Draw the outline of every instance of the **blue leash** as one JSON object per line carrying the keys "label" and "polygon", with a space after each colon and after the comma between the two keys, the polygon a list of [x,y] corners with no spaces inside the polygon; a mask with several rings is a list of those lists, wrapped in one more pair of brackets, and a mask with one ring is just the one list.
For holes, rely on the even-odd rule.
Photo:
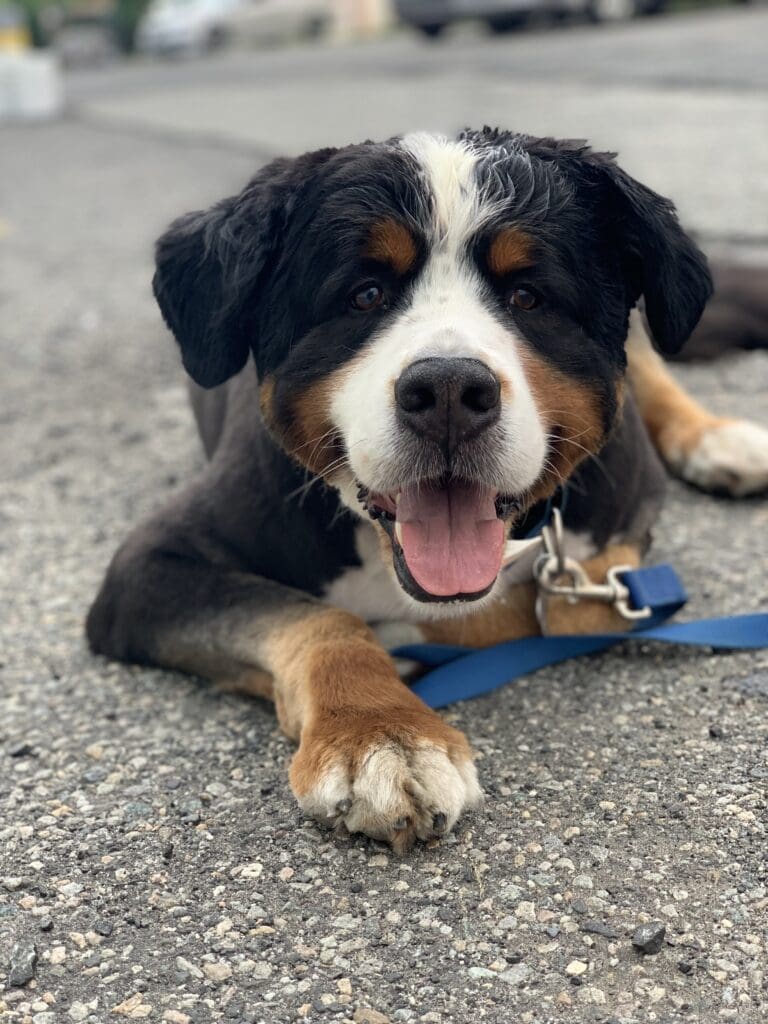
{"label": "blue leash", "polygon": [[470,699],[492,691],[526,674],[577,656],[602,652],[626,640],[654,641],[727,650],[750,650],[768,647],[768,613],[750,614],[662,625],[687,602],[686,590],[673,568],[667,564],[628,571],[622,574],[621,580],[630,591],[632,606],[637,609],[649,607],[652,613],[650,618],[642,620],[639,628],[620,633],[567,636],[540,636],[511,641],[480,650],[459,646],[426,643],[401,646],[391,652],[395,656],[416,661],[432,669],[415,683],[412,689],[429,707],[438,708],[456,701]]}

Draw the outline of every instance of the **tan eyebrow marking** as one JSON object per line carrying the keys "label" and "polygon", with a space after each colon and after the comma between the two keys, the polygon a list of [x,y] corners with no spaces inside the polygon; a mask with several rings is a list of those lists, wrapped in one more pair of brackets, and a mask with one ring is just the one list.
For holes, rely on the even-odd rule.
{"label": "tan eyebrow marking", "polygon": [[404,275],[414,268],[418,254],[416,242],[410,231],[402,224],[392,218],[386,218],[375,223],[371,230],[365,253],[368,257],[390,265],[398,275]]}
{"label": "tan eyebrow marking", "polygon": [[500,277],[531,265],[532,261],[532,241],[528,235],[516,228],[512,227],[501,230],[493,240],[489,248],[487,257],[488,267],[493,274]]}

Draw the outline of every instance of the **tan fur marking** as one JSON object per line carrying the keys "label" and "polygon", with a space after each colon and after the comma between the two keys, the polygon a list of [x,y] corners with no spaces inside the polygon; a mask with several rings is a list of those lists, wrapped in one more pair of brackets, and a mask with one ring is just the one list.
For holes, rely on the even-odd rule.
{"label": "tan fur marking", "polygon": [[421,624],[420,628],[427,642],[456,644],[482,648],[509,640],[538,635],[539,629],[535,613],[536,589],[534,583],[521,583],[511,587],[493,603],[476,612],[470,612],[464,616]]}
{"label": "tan fur marking", "polygon": [[488,266],[491,272],[498,277],[502,277],[515,271],[523,269],[531,265],[531,239],[524,233],[515,228],[510,227],[503,230],[495,237],[490,246],[487,258]]}
{"label": "tan fur marking", "polygon": [[[354,780],[363,769],[367,758],[380,749],[420,750],[427,743],[446,753],[453,763],[471,762],[471,751],[465,737],[424,706],[399,679],[390,656],[379,646],[368,626],[355,616],[337,609],[315,611],[300,621],[273,628],[265,646],[267,658],[275,673],[275,687],[281,724],[288,734],[301,742],[291,765],[290,778],[292,787],[299,800],[312,795],[335,770]],[[398,850],[405,850],[415,839],[419,810],[416,795],[404,793],[404,811],[411,823],[388,838]]]}
{"label": "tan fur marking", "polygon": [[307,661],[319,645],[332,644],[343,644],[349,641],[362,640],[375,643],[374,635],[368,626],[357,616],[339,609],[321,607],[311,609],[301,619],[283,623],[275,623],[265,644],[270,664],[277,675],[284,678],[307,673],[311,667]]}
{"label": "tan fur marking", "polygon": [[418,254],[416,243],[410,231],[401,223],[391,218],[386,218],[373,225],[365,252],[368,257],[382,263],[388,264],[397,274],[402,276],[412,270],[416,262]]}
{"label": "tan fur marking", "polygon": [[324,475],[343,455],[343,446],[330,421],[330,403],[335,388],[339,386],[338,376],[345,371],[343,369],[314,383],[290,401],[288,416],[284,413],[277,420],[276,405],[276,384],[274,378],[268,377],[261,382],[259,390],[259,404],[265,423],[278,434],[286,452],[318,475]]}
{"label": "tan fur marking", "polygon": [[630,383],[652,442],[672,473],[704,490],[727,493],[737,497],[765,492],[768,488],[768,429],[750,421],[736,418],[715,416],[693,399],[672,376],[660,356],[655,352],[639,314],[635,311],[631,317],[627,349]]}
{"label": "tan fur marking", "polygon": [[275,697],[274,690],[274,684],[272,675],[261,670],[248,668],[244,669],[242,673],[232,677],[221,677],[216,680],[217,687],[226,692],[242,694],[274,701]]}
{"label": "tan fur marking", "polygon": [[265,422],[268,426],[272,426],[274,417],[273,408],[273,404],[275,385],[273,378],[267,377],[261,383],[259,387],[259,402],[262,415]]}
{"label": "tan fur marking", "polygon": [[[372,734],[382,724],[393,725],[392,715],[396,712],[397,729],[407,733],[414,716],[423,717],[424,706],[402,685],[389,655],[380,647],[372,631],[361,619],[344,611],[329,609],[316,612],[304,619],[273,631],[267,643],[269,658],[288,701],[295,702],[297,717],[323,739],[322,745],[335,746],[334,737],[339,729],[348,729],[351,733],[344,745],[345,754],[352,766],[356,766],[372,741]],[[438,740],[440,729],[425,738]],[[443,725],[436,715],[435,722]]]}
{"label": "tan fur marking", "polygon": [[348,370],[343,368],[315,382],[292,400],[290,418],[288,422],[284,420],[278,429],[286,451],[314,473],[327,478],[344,459],[345,455],[343,444],[331,421],[330,408],[332,397],[340,385],[340,376]]}
{"label": "tan fur marking", "polygon": [[[531,504],[551,494],[559,483],[568,478],[576,467],[583,459],[599,450],[605,439],[602,408],[598,394],[587,385],[575,380],[547,363],[528,348],[522,348],[521,354],[526,376],[540,414],[550,437],[550,448],[547,468],[531,493]],[[616,380],[617,398],[621,400],[622,381]]]}
{"label": "tan fur marking", "polygon": [[655,446],[665,460],[674,461],[691,453],[697,446],[706,430],[726,421],[712,415],[690,396],[672,376],[662,358],[653,348],[651,342],[639,321],[634,318],[627,344],[627,352],[630,383],[643,419]]}
{"label": "tan fur marking", "polygon": [[302,619],[283,624],[275,623],[264,645],[266,659],[275,676],[281,726],[290,737],[298,739],[312,709],[308,687],[313,683],[314,659],[318,651],[328,646],[334,647],[342,658],[349,644],[356,645],[361,641],[375,645],[373,635],[363,621],[351,614],[333,609],[313,609]]}

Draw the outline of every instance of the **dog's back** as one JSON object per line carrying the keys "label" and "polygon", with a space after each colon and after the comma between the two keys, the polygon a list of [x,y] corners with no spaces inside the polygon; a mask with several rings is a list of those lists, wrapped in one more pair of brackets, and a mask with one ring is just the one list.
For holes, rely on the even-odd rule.
{"label": "dog's back", "polygon": [[711,264],[715,288],[714,293],[699,324],[685,347],[676,357],[681,360],[715,359],[727,350],[750,350],[768,348],[768,267],[716,261]]}

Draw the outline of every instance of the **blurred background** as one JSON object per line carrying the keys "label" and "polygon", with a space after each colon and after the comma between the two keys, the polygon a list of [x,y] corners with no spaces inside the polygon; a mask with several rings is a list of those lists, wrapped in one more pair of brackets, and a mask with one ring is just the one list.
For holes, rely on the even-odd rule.
{"label": "blurred background", "polygon": [[0,5],[0,44],[5,49],[18,49],[29,45],[54,48],[66,63],[94,64],[121,53],[142,52],[162,56],[199,55],[230,46],[264,46],[301,40],[336,40],[389,33],[399,25],[407,26],[431,40],[449,35],[454,27],[473,23],[482,30],[499,36],[532,25],[562,26],[575,20],[597,23],[614,23],[655,14],[721,6],[724,0],[4,0]]}
{"label": "blurred background", "polygon": [[[94,64],[119,53],[128,54],[136,51],[160,55],[198,55],[225,47],[274,45],[302,40],[340,40],[388,34],[399,26],[407,26],[430,40],[448,36],[456,26],[471,25],[494,36],[509,33],[531,25],[561,27],[576,21],[616,23],[655,14],[718,7],[729,0],[4,0],[0,5],[0,44],[7,50],[26,46],[53,47],[67,63]],[[750,0],[730,0],[742,4]]]}
{"label": "blurred background", "polygon": [[[239,184],[247,171],[271,156],[425,127],[452,132],[462,126],[489,123],[537,134],[586,137],[599,147],[617,150],[631,172],[677,200],[684,218],[708,245],[735,244],[751,249],[765,245],[768,201],[768,7],[757,3],[704,0],[0,0],[0,127],[6,182],[15,172],[29,189],[35,187],[34,169],[74,160],[66,211],[85,213],[76,192],[108,194],[141,182],[145,193],[163,181],[157,217],[143,205],[147,244],[167,213],[183,208],[183,196],[210,198],[193,163],[162,179],[169,143],[201,146],[221,167],[221,189]],[[132,139],[132,159],[121,164],[126,180],[120,184],[89,150],[107,133],[118,147]],[[113,229],[137,230],[135,216],[125,225],[115,207],[109,211]],[[26,143],[33,166],[24,171]]]}
{"label": "blurred background", "polygon": [[[147,246],[167,215],[211,196],[194,161],[168,173],[169,145],[201,146],[219,171],[213,193],[239,185],[256,164],[274,155],[427,127],[452,132],[462,126],[489,123],[537,134],[586,137],[599,147],[617,150],[628,169],[678,202],[684,218],[708,246],[738,245],[752,251],[765,245],[768,201],[768,6],[758,3],[705,0],[0,0],[0,125],[4,181],[16,175],[23,191],[11,198],[24,210],[37,205],[23,190],[36,188],[35,170],[45,168],[45,188],[51,188],[52,160],[63,175],[73,161],[63,216],[82,215],[68,235],[85,229],[85,196],[118,194],[128,205],[137,199],[124,192],[139,185],[145,201],[138,216],[119,205],[106,213],[115,231],[140,231]],[[108,135],[116,148],[130,144],[131,156],[112,171],[93,151]],[[127,242],[116,237],[110,258]],[[156,208],[148,195],[160,184]]]}

